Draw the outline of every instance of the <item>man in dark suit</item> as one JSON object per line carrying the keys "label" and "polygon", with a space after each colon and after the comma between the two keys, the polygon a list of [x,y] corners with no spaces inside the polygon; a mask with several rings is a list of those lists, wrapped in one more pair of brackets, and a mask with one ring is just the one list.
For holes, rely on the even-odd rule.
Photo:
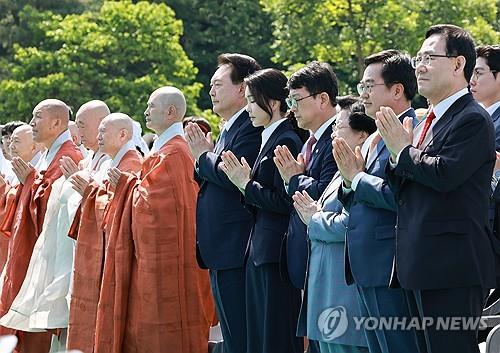
{"label": "man in dark suit", "polygon": [[[343,179],[343,187],[339,189],[339,198],[349,213],[349,221],[346,232],[345,261],[346,280],[348,284],[356,283],[363,317],[391,317],[410,318],[405,292],[401,289],[391,289],[389,285],[395,248],[396,202],[385,176],[385,166],[390,154],[378,132],[374,132],[366,141],[362,149],[358,148],[353,152],[342,138],[334,141],[334,156]],[[410,61],[410,57],[396,50],[387,50],[369,56],[364,60],[366,67],[361,81],[358,85],[358,90],[367,114],[374,119],[381,106],[390,106],[401,122],[406,117],[415,118],[415,111],[410,107],[417,88],[415,74]],[[408,330],[365,330],[370,353],[406,352],[412,353],[417,351],[416,333]]]}
{"label": "man in dark suit", "polygon": [[225,122],[215,149],[208,133],[206,137],[198,126],[191,123],[186,129],[186,137],[197,164],[196,172],[200,183],[197,206],[197,253],[200,266],[209,269],[213,295],[224,341],[224,353],[246,353],[245,277],[244,260],[245,252],[253,222],[251,214],[245,209],[240,201],[240,193],[237,188],[228,178],[219,166],[222,151],[232,151],[239,160],[243,156],[251,166],[258,156],[261,139],[261,128],[254,128],[245,109],[246,105],[244,77],[260,69],[258,63],[251,57],[239,54],[221,54],[218,59],[218,68],[212,77],[210,94],[214,110]]}
{"label": "man in dark suit", "polygon": [[[313,62],[300,69],[291,76],[288,83],[290,90],[290,96],[286,103],[295,115],[299,127],[310,131],[310,136],[299,155],[294,157],[286,147],[280,146],[276,147],[274,160],[290,197],[296,192],[305,190],[314,200],[318,200],[337,170],[331,151],[331,140],[332,126],[336,113],[336,98],[338,94],[338,86],[336,76],[328,63]],[[308,254],[307,229],[295,210],[291,214],[285,242],[282,251],[282,266],[287,268],[289,278],[295,287],[303,289],[305,280]],[[319,351],[317,345],[313,344],[313,351]]]}
{"label": "man in dark suit", "polygon": [[474,100],[467,87],[474,69],[476,56],[473,38],[461,28],[451,25],[436,25],[429,28],[421,48],[412,63],[415,68],[419,93],[428,99],[433,109],[414,131],[408,119],[401,124],[392,110],[383,107],[377,114],[377,127],[391,154],[387,169],[389,184],[396,196],[398,219],[396,227],[396,252],[391,281],[392,285],[400,284],[406,291],[415,315],[426,319],[425,336],[426,346],[424,352],[479,352],[476,339],[478,326],[487,289],[495,287],[495,261],[488,221],[488,209],[491,179],[495,158],[495,139],[492,121],[486,111]]}
{"label": "man in dark suit", "polygon": [[494,124],[496,139],[496,150],[500,151],[500,45],[477,46],[476,51],[477,56],[476,63],[470,82],[471,92],[474,97],[487,111],[490,115]]}

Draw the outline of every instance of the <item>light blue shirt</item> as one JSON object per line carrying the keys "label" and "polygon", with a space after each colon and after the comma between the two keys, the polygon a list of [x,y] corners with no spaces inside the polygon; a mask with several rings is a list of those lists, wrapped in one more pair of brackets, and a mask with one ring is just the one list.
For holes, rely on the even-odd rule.
{"label": "light blue shirt", "polygon": [[155,153],[159,151],[166,143],[176,136],[180,136],[184,139],[184,132],[182,122],[176,122],[178,123],[174,123],[157,138],[154,142],[151,151],[151,153]]}
{"label": "light blue shirt", "polygon": [[490,115],[491,117],[495,111],[500,107],[500,101],[499,101],[486,108],[486,110]]}

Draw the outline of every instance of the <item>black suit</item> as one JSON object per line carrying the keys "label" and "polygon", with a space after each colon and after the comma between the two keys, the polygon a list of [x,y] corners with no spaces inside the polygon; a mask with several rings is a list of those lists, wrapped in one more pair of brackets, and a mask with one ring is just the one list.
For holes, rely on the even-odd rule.
{"label": "black suit", "polygon": [[[209,268],[213,294],[224,340],[224,353],[237,353],[246,352],[245,278],[244,262],[245,252],[253,222],[251,213],[244,208],[240,201],[240,192],[218,166],[221,161],[220,154],[213,152],[207,152],[199,157],[198,164],[197,177],[201,182],[197,205],[197,255],[199,264],[203,268]],[[253,127],[246,110],[238,116],[222,140],[216,146],[217,151],[231,151],[240,159],[243,155],[251,166],[256,159],[259,150],[262,129]]]}
{"label": "black suit", "polygon": [[293,155],[297,155],[301,148],[302,142],[288,121],[283,121],[276,129],[269,138],[258,157],[252,170],[251,181],[246,185],[244,201],[254,216],[254,224],[248,249],[248,260],[246,266],[247,333],[247,353],[303,353],[303,340],[295,335],[301,298],[300,290],[293,287],[288,281],[284,281],[280,278],[279,267],[280,245],[287,228],[290,213],[293,208],[292,201],[285,191],[282,179],[273,160],[275,147],[279,145],[286,145]]}
{"label": "black suit", "polygon": [[[397,165],[393,170],[388,164],[387,172],[389,183],[396,196],[398,217],[396,229],[396,247],[395,264],[391,281],[392,285],[400,284],[414,302],[420,316],[435,317],[480,317],[485,289],[495,287],[495,275],[494,258],[488,221],[488,198],[490,194],[490,183],[495,157],[495,140],[492,122],[486,111],[468,93],[454,102],[432,129],[432,140],[418,149],[408,145],[401,153]],[[433,326],[425,331],[429,349],[433,352],[478,352],[474,330],[439,331]]]}

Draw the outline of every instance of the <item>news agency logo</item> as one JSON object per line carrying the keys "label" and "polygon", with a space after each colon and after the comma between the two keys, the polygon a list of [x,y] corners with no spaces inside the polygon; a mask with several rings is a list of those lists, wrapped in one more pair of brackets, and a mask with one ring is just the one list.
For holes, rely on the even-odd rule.
{"label": "news agency logo", "polygon": [[[431,326],[436,330],[448,331],[461,330],[476,330],[481,327],[486,327],[486,322],[484,317],[425,317],[421,318],[417,317],[352,317],[355,326],[355,330],[394,330],[398,331],[421,330],[425,330]],[[321,312],[317,321],[317,325],[322,337],[326,341],[330,341],[341,336],[347,331],[348,325],[348,320],[346,308],[342,306],[338,306],[333,308],[328,308]]]}
{"label": "news agency logo", "polygon": [[324,340],[329,341],[341,336],[346,332],[348,326],[347,313],[345,307],[342,306],[338,306],[334,308],[328,308],[323,311],[320,315],[317,322],[318,328]]}

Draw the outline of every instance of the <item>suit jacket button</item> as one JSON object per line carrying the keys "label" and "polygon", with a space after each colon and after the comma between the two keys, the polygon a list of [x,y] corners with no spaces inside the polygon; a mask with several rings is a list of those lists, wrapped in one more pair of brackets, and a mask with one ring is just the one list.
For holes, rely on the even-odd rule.
{"label": "suit jacket button", "polygon": [[399,201],[398,199],[398,204],[399,206],[403,206],[405,203],[401,198]]}

